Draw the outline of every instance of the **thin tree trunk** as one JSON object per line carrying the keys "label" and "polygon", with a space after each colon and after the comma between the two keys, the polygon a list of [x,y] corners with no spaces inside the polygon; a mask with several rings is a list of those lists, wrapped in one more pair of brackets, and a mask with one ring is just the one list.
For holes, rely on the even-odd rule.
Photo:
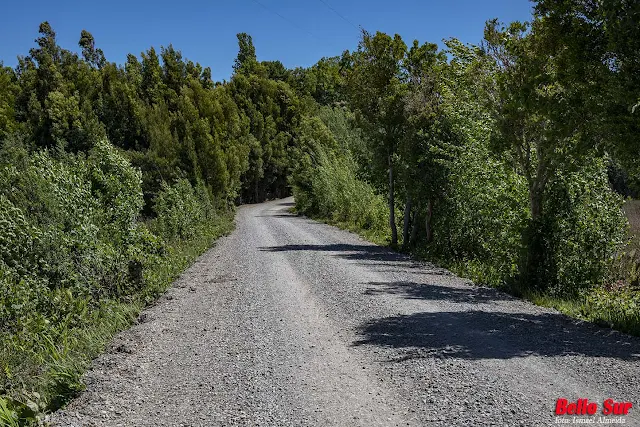
{"label": "thin tree trunk", "polygon": [[410,239],[410,245],[413,246],[415,245],[417,236],[418,229],[419,227],[417,221],[417,212],[418,212],[420,208],[420,204],[418,203],[413,211],[413,213],[411,221],[412,227]]}
{"label": "thin tree trunk", "polygon": [[526,231],[525,240],[527,251],[524,268],[522,285],[536,289],[544,289],[547,285],[546,269],[544,257],[544,233],[542,221],[543,215],[543,193],[540,183],[533,181],[529,187],[529,194],[531,215],[531,219]]}
{"label": "thin tree trunk", "polygon": [[407,194],[407,197],[404,211],[403,234],[403,240],[402,249],[404,250],[408,248],[409,244],[409,228],[412,209],[412,200],[411,195]]}
{"label": "thin tree trunk", "polygon": [[428,199],[427,204],[427,209],[425,222],[426,234],[426,240],[428,244],[432,241],[433,237],[432,223],[433,201],[432,199]]}
{"label": "thin tree trunk", "polygon": [[530,190],[530,201],[531,217],[532,221],[536,222],[540,220],[542,216],[542,191],[538,190],[537,185],[533,184]]}
{"label": "thin tree trunk", "polygon": [[254,203],[258,203],[259,201],[259,184],[257,180],[256,179],[254,190],[254,199],[255,197]]}
{"label": "thin tree trunk", "polygon": [[389,220],[391,231],[391,246],[397,246],[397,242],[398,238],[397,233],[397,229],[395,221],[395,202],[394,187],[393,164],[392,157],[391,155],[388,156],[389,174],[389,198],[388,196],[390,215]]}

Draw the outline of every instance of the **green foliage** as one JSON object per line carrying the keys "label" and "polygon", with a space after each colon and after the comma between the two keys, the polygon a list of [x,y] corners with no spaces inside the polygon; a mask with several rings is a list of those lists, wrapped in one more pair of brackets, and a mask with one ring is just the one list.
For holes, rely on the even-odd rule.
{"label": "green foliage", "polygon": [[154,208],[156,215],[152,228],[158,236],[162,236],[166,241],[192,239],[197,231],[196,226],[206,220],[213,215],[210,199],[205,188],[199,186],[197,191],[191,185],[188,180],[182,179],[171,185],[162,183],[162,189],[156,198]]}
{"label": "green foliage", "polygon": [[6,133],[11,133],[16,130],[17,124],[15,118],[15,99],[18,89],[15,73],[8,67],[4,67],[0,60],[0,137]]}
{"label": "green foliage", "polygon": [[578,1],[572,0],[551,1],[546,0],[536,0],[535,13],[542,18],[554,44],[563,49],[562,73],[558,77],[570,87],[578,89],[573,91],[575,104],[581,115],[581,127],[588,129],[591,135],[590,142],[605,146],[607,151],[633,175],[637,176],[640,169],[635,138],[640,128],[640,116],[637,110],[640,90],[640,31],[636,24],[640,11],[640,4],[623,0]]}
{"label": "green foliage", "polygon": [[[129,325],[138,311],[162,291],[181,270],[220,235],[229,229],[229,216],[216,214],[210,195],[203,186],[193,189],[187,180],[181,180],[161,194],[157,222],[163,225],[156,236],[137,220],[143,204],[141,175],[108,142],[98,142],[87,156],[41,151],[28,153],[19,141],[5,141],[0,154],[0,318],[0,394],[4,395],[1,416],[17,418],[21,422],[37,418],[44,410],[58,407],[83,388],[81,376],[91,359],[101,351],[113,334]],[[38,402],[32,396],[41,396]]]}
{"label": "green foliage", "polygon": [[292,71],[288,79],[292,87],[296,89],[302,96],[310,96],[317,102],[322,105],[329,106],[347,100],[345,79],[346,75],[345,68],[348,62],[348,57],[332,57],[330,58],[323,58],[311,67],[306,69],[298,68]]}
{"label": "green foliage", "polygon": [[594,160],[586,166],[577,171],[556,176],[550,187],[547,211],[553,211],[555,215],[546,217],[548,234],[545,253],[550,259],[548,265],[554,265],[553,276],[548,279],[549,290],[553,293],[576,293],[580,290],[604,282],[613,259],[626,242],[627,219],[621,209],[623,199],[610,190],[604,160]]}
{"label": "green foliage", "polygon": [[251,74],[254,70],[257,64],[256,51],[253,42],[252,37],[246,33],[239,33],[237,36],[239,48],[239,52],[235,60],[233,68],[236,73],[242,73]]}
{"label": "green foliage", "polygon": [[591,10],[584,2],[539,0],[532,25],[515,23],[503,28],[490,20],[482,47],[466,46],[452,38],[445,53],[432,43],[406,45],[400,36],[364,32],[357,51],[322,60],[308,69],[287,70],[279,61],[258,62],[252,37],[238,33],[239,50],[231,82],[213,83],[210,69],[188,60],[171,45],[128,56],[124,66],[109,63],[89,32],[80,33],[81,56],[59,47],[52,26],[43,21],[36,44],[14,70],[0,66],[0,422],[9,426],[38,421],[44,411],[58,407],[82,388],[81,374],[116,332],[128,326],[141,308],[152,302],[183,269],[232,226],[232,205],[294,194],[298,211],[364,233],[367,237],[436,260],[477,281],[505,287],[544,304],[552,304],[576,316],[635,332],[639,329],[637,237],[628,245],[620,198],[609,189],[607,166],[620,189],[640,181],[633,143],[637,131],[638,61],[634,8],[622,8],[619,0],[608,0]]}
{"label": "green foliage", "polygon": [[275,197],[282,197],[288,194],[287,177],[294,166],[293,159],[290,154],[295,142],[294,134],[301,119],[301,109],[296,94],[285,82],[271,80],[255,75],[236,74],[228,85],[235,102],[245,115],[243,118],[249,126],[250,134],[240,140],[247,143],[249,165],[242,178],[241,201],[255,202]]}
{"label": "green foliage", "polygon": [[298,166],[292,176],[292,184],[298,212],[326,219],[332,222],[349,224],[361,229],[370,231],[375,234],[384,235],[388,217],[384,199],[378,195],[370,184],[356,177],[357,166],[346,150],[338,150],[338,145],[327,127],[317,118],[303,120],[300,131],[300,144],[303,149],[299,154]]}
{"label": "green foliage", "polygon": [[447,162],[448,173],[446,193],[434,207],[434,238],[428,249],[432,255],[449,263],[458,264],[457,270],[477,281],[496,286],[505,285],[517,272],[521,242],[521,233],[526,222],[527,212],[526,184],[522,178],[492,156],[485,145],[480,141],[470,139],[465,144],[464,149],[459,152],[454,161]]}
{"label": "green foliage", "polygon": [[583,317],[590,321],[640,336],[640,293],[637,289],[633,289],[625,286],[614,286],[607,288],[596,288],[587,294],[582,309],[582,313]]}

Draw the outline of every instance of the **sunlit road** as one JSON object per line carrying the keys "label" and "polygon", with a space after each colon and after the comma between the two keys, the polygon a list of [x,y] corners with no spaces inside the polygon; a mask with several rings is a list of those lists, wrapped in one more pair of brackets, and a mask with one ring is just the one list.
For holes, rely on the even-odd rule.
{"label": "sunlit road", "polygon": [[[437,267],[417,262],[368,243],[353,234],[288,213],[292,198],[238,208],[236,230],[198,260],[157,304],[145,311],[134,328],[119,335],[87,376],[87,391],[54,417],[54,425],[95,426],[284,426],[555,425],[555,400],[585,398],[599,404],[599,414],[606,398],[640,404],[640,339],[573,321],[551,310],[540,308],[493,290],[475,287]],[[639,425],[640,407],[633,407],[625,425]]]}

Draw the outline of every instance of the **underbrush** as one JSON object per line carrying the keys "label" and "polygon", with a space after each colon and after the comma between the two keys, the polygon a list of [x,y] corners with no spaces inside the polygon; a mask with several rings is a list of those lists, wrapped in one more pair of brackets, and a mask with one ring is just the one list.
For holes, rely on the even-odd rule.
{"label": "underbrush", "polygon": [[97,143],[87,156],[50,151],[28,152],[18,143],[6,143],[0,151],[0,425],[20,425],[43,424],[45,413],[57,409],[83,389],[82,376],[93,358],[100,354],[115,334],[131,325],[140,311],[165,291],[175,278],[219,237],[233,229],[233,212],[213,209],[212,196],[205,187],[181,180],[163,186],[154,206],[155,219],[144,222],[139,220],[143,202],[140,174],[109,143]]}
{"label": "underbrush", "polygon": [[297,212],[346,228],[361,232],[374,241],[381,242],[386,238],[386,229],[389,223],[389,214],[385,198],[379,195],[371,184],[356,176],[357,165],[349,153],[343,150],[332,150],[325,147],[337,147],[337,143],[328,128],[317,118],[305,120],[301,126],[301,145],[303,149],[298,155],[298,164],[291,179]]}
{"label": "underbrush", "polygon": [[640,292],[627,287],[620,288],[610,287],[597,287],[573,298],[564,298],[556,297],[546,294],[530,293],[523,296],[537,305],[553,308],[569,316],[594,323],[600,326],[617,330],[640,337]]}

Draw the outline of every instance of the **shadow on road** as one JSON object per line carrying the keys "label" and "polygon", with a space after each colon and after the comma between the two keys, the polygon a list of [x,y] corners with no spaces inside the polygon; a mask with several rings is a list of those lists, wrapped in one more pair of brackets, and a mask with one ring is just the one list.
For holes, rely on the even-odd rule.
{"label": "shadow on road", "polygon": [[335,244],[321,245],[298,244],[296,245],[288,245],[264,247],[259,247],[259,251],[276,252],[295,252],[299,251],[332,252],[331,256],[349,260],[356,261],[358,265],[366,266],[374,269],[378,272],[393,273],[399,271],[409,271],[413,274],[418,274],[428,276],[453,276],[453,274],[447,270],[424,261],[417,261],[405,254],[396,252],[384,247],[372,245]]}
{"label": "shadow on road", "polygon": [[640,361],[640,339],[587,324],[576,324],[565,316],[553,313],[535,314],[474,311],[419,313],[373,320],[361,326],[357,333],[362,337],[353,344],[407,349],[409,355],[401,359],[440,357],[468,359],[505,359],[535,355],[542,356],[580,356],[603,357]]}
{"label": "shadow on road", "polygon": [[339,252],[335,256],[351,260],[363,260],[393,262],[402,262],[401,266],[404,268],[414,266],[424,267],[424,264],[415,262],[407,256],[379,246],[371,245],[335,244],[321,245],[313,245],[301,244],[299,245],[288,245],[265,247],[258,248],[262,251],[275,252],[304,251],[331,252]]}
{"label": "shadow on road", "polygon": [[370,287],[365,292],[366,295],[397,295],[409,299],[445,301],[455,303],[487,303],[499,301],[516,301],[518,299],[507,294],[490,288],[471,286],[454,286],[420,283],[403,281],[405,282],[369,282]]}
{"label": "shadow on road", "polygon": [[[559,313],[509,313],[518,307],[505,305],[518,299],[502,292],[489,288],[451,284],[436,284],[429,280],[429,276],[447,276],[449,272],[427,263],[417,262],[405,255],[374,245],[331,244],[327,245],[314,245],[301,244],[264,247],[258,249],[269,252],[290,252],[303,251],[330,252],[332,256],[358,261],[363,264],[377,264],[390,271],[407,271],[424,274],[425,283],[407,281],[369,282],[364,294],[371,297],[385,294],[413,300],[437,301],[460,304],[461,310],[429,312],[375,319],[360,326],[357,332],[360,337],[354,344],[404,349],[404,355],[398,361],[414,358],[446,357],[469,359],[506,359],[533,355],[548,356],[565,356],[578,355],[640,361],[640,339],[586,323],[577,322]],[[464,309],[464,304],[493,303],[490,311]],[[456,305],[445,308],[455,310]]]}

